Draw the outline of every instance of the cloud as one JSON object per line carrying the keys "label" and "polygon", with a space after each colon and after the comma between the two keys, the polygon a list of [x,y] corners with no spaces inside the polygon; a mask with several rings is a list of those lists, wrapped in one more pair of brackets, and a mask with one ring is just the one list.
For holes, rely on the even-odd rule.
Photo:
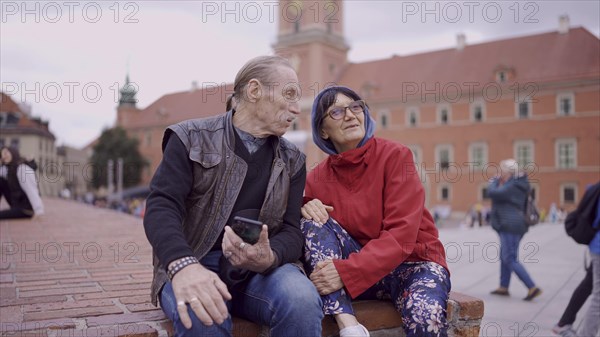
{"label": "cloud", "polygon": [[[115,121],[118,89],[122,86],[127,72],[138,87],[139,106],[144,108],[165,94],[189,89],[193,80],[199,84],[213,82],[232,82],[238,69],[253,56],[272,53],[271,44],[276,41],[278,17],[283,9],[276,1],[206,1],[74,2],[18,2],[2,1],[0,67],[2,90],[11,89],[15,101],[26,101],[32,105],[34,115],[50,120],[51,129],[56,135],[59,143],[83,146],[98,135],[104,126],[112,125]],[[600,4],[596,1],[474,2],[477,6],[459,2],[363,1],[344,1],[344,30],[351,47],[349,57],[352,63],[453,47],[458,32],[466,33],[467,44],[556,30],[560,14],[569,14],[573,26],[584,26],[598,36]],[[502,14],[496,22],[489,22],[496,4],[501,8]],[[326,18],[328,11],[321,7],[316,19]],[[316,16],[315,8],[304,7],[304,14]],[[472,21],[467,14],[468,6],[474,6]],[[458,7],[461,12],[460,18],[453,14]],[[100,97],[94,97],[99,87]],[[527,22],[526,17],[538,22]],[[31,11],[24,15],[23,8]]]}

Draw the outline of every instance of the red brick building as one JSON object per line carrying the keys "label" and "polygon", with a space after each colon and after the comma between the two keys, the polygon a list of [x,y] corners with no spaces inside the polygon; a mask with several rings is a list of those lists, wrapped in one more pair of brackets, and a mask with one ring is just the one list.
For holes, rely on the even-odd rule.
{"label": "red brick building", "polygon": [[[561,18],[558,31],[467,46],[464,36],[458,35],[456,48],[361,63],[350,63],[347,58],[348,47],[343,32],[343,1],[332,1],[338,9],[332,19],[314,23],[311,16],[302,16],[298,21],[280,20],[274,52],[288,57],[297,70],[303,89],[302,116],[287,135],[307,152],[307,165],[309,169],[326,156],[312,144],[309,119],[312,101],[317,92],[332,81],[356,89],[366,100],[377,122],[377,136],[395,140],[409,146],[414,152],[417,169],[427,193],[428,207],[443,205],[460,214],[479,201],[485,203],[485,188],[488,179],[496,174],[499,161],[514,157],[530,175],[540,207],[547,209],[552,202],[569,209],[579,201],[586,186],[600,179],[600,40],[584,28],[571,28],[566,17]],[[217,114],[224,111],[225,98],[232,88],[223,86],[215,88],[193,88],[189,91],[165,95],[143,110],[121,104],[117,122],[140,140],[140,150],[152,164],[143,177],[148,182],[161,158],[160,143],[165,126],[182,120]]]}

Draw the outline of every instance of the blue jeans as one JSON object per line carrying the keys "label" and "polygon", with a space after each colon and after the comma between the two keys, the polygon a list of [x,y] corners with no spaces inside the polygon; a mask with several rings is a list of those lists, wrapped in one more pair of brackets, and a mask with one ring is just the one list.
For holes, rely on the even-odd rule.
{"label": "blue jeans", "polygon": [[[362,300],[372,299],[392,301],[397,311],[402,315],[404,331],[407,337],[446,337],[448,327],[446,313],[447,303],[451,286],[448,272],[445,268],[433,262],[423,261],[419,262],[406,262],[401,264],[394,270],[370,288],[356,298]],[[305,237],[305,268],[308,272],[312,272],[318,262],[329,259],[346,259],[351,254],[361,250],[361,245],[344,230],[334,219],[330,218],[324,225],[320,225],[313,221],[301,219],[301,228]],[[345,313],[354,315],[350,297],[343,288],[332,293],[322,296],[323,304],[323,310],[327,316]]]}
{"label": "blue jeans", "polygon": [[[265,275],[257,274],[252,277],[243,291],[230,291],[232,295],[232,300],[227,302],[229,312],[253,322],[270,327],[270,333],[271,337],[288,336],[321,336],[321,322],[324,316],[322,310],[322,303],[319,295],[314,286],[298,267],[292,264],[286,264]],[[192,337],[207,336],[232,336],[232,322],[231,315],[220,325],[205,326],[195,315],[188,304],[188,312],[192,321],[192,328],[188,330],[183,325],[178,314],[176,302],[170,281],[163,287],[160,297],[161,307],[165,314],[173,323],[176,337],[187,336]],[[221,251],[214,251],[209,253],[201,260],[201,264],[214,272],[218,270]]]}
{"label": "blue jeans", "polygon": [[509,287],[512,272],[514,272],[527,288],[531,288],[535,286],[535,284],[524,267],[518,260],[518,255],[519,245],[523,235],[504,232],[499,232],[500,240],[500,257],[501,261],[500,272],[500,286],[505,288]]}

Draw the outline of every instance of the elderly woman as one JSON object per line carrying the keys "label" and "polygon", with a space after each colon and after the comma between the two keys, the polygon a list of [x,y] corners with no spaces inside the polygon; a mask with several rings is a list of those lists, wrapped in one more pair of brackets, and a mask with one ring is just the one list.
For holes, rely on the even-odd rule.
{"label": "elderly woman", "polygon": [[439,240],[432,216],[424,207],[425,194],[415,168],[411,151],[403,145],[373,137],[374,123],[369,114],[368,106],[354,91],[346,87],[334,86],[323,90],[315,99],[312,110],[313,139],[317,146],[330,156],[309,173],[306,184],[301,226],[305,239],[305,266],[313,283],[322,297],[324,314],[334,316],[340,329],[340,336],[369,336],[368,330],[355,319],[351,299],[369,299],[392,300],[403,319],[406,336],[447,336],[446,306],[451,285],[443,246]]}
{"label": "elderly woman", "polygon": [[529,301],[542,294],[542,290],[537,286],[524,267],[518,260],[518,252],[521,239],[528,230],[525,217],[525,207],[530,190],[530,185],[526,174],[518,171],[518,163],[513,159],[507,159],[500,162],[501,174],[490,182],[487,193],[492,202],[491,219],[492,228],[498,233],[500,240],[500,286],[490,293],[494,295],[509,296],[509,286],[511,274],[515,273],[528,289],[527,296],[522,300]]}
{"label": "elderly woman", "polygon": [[0,151],[1,164],[0,169],[0,198],[5,198],[10,208],[0,211],[0,219],[32,218],[34,216],[44,214],[44,208],[38,191],[36,178],[34,170],[31,166],[32,164],[22,159],[17,149],[9,147],[3,147]]}

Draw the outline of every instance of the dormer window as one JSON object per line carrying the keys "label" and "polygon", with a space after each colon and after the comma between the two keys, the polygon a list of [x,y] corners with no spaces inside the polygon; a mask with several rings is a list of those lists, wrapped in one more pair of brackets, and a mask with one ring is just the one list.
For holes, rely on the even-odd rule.
{"label": "dormer window", "polygon": [[507,75],[505,71],[498,71],[496,74],[496,78],[497,82],[501,83],[505,83],[507,80]]}
{"label": "dormer window", "polygon": [[515,71],[512,67],[504,65],[499,65],[495,67],[494,72],[494,77],[496,82],[499,83],[503,84],[509,82],[509,81],[514,79],[515,75]]}

